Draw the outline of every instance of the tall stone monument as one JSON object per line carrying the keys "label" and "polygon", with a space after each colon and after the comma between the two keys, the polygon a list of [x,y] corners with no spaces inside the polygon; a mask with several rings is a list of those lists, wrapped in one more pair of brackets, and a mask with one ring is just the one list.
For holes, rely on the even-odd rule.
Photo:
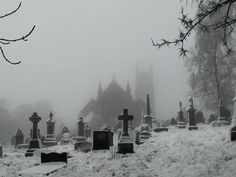
{"label": "tall stone monument", "polygon": [[150,103],[149,94],[147,94],[146,110],[146,114],[144,116],[144,123],[149,125],[152,130],[152,123],[153,117],[151,115],[151,110]]}
{"label": "tall stone monument", "polygon": [[1,145],[0,146],[0,158],[2,158],[3,154],[3,149]]}
{"label": "tall stone monument", "polygon": [[230,140],[233,141],[235,141],[236,139],[236,93],[234,99],[233,97],[234,105],[234,111],[232,119],[230,128],[229,129]]}
{"label": "tall stone monument", "polygon": [[57,142],[55,136],[55,120],[53,118],[53,114],[51,111],[49,114],[49,118],[46,123],[47,123],[47,134],[46,138],[44,142],[44,145],[48,147],[51,146],[57,145]]}
{"label": "tall stone monument", "polygon": [[186,128],[186,125],[184,121],[184,115],[182,107],[182,102],[180,102],[179,105],[178,118],[178,122],[177,127],[180,128]]}
{"label": "tall stone monument", "polygon": [[133,116],[132,115],[128,115],[128,109],[123,109],[123,115],[119,115],[118,118],[118,120],[122,120],[123,122],[123,132],[120,139],[119,138],[118,147],[118,151],[117,153],[125,154],[128,153],[134,153],[133,148],[133,143],[128,133],[128,121],[133,120]]}
{"label": "tall stone monument", "polygon": [[188,113],[189,124],[188,129],[189,130],[198,130],[198,127],[196,125],[195,114],[196,110],[194,109],[193,102],[193,98],[190,98],[189,101],[189,105],[187,109]]}
{"label": "tall stone monument", "polygon": [[34,112],[32,116],[28,119],[33,123],[32,136],[32,137],[29,143],[28,149],[26,153],[25,154],[26,157],[33,156],[33,152],[38,149],[41,148],[41,142],[38,135],[38,123],[41,119],[42,118],[38,116],[37,112]]}

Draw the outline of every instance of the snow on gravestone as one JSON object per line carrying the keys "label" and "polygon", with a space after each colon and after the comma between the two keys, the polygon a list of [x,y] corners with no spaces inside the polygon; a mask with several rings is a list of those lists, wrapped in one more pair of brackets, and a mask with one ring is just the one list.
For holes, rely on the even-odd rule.
{"label": "snow on gravestone", "polygon": [[123,115],[119,115],[118,118],[118,120],[122,120],[123,122],[123,132],[120,139],[118,143],[118,151],[117,153],[125,154],[128,153],[134,153],[133,148],[133,142],[132,142],[130,137],[128,133],[128,122],[129,120],[133,120],[133,116],[132,115],[128,115],[128,109],[123,109]]}
{"label": "snow on gravestone", "polygon": [[198,130],[198,127],[196,126],[195,113],[196,110],[194,109],[193,102],[193,98],[190,98],[189,101],[189,105],[187,109],[188,113],[189,123],[188,130]]}
{"label": "snow on gravestone", "polygon": [[93,150],[107,150],[105,149],[109,150],[110,146],[113,146],[113,133],[110,129],[106,128],[105,129],[98,131],[94,131],[93,134]]}

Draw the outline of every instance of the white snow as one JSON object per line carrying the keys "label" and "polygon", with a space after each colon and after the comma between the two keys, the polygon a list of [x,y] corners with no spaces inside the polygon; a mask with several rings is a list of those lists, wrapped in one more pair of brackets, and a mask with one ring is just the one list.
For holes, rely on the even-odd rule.
{"label": "white snow", "polygon": [[[236,177],[236,142],[229,142],[227,136],[229,127],[212,127],[209,125],[201,125],[198,130],[189,131],[185,129],[170,128],[168,132],[152,133],[152,137],[143,144],[138,146],[135,145],[135,154],[119,155],[117,154],[114,159],[109,151],[93,151],[86,153],[78,152],[73,150],[73,145],[59,145],[49,149],[53,151],[68,151],[72,157],[68,159],[68,163],[67,167],[59,170],[48,176],[53,177],[58,177],[62,176],[71,177],[76,177],[80,176],[87,177],[109,177],[113,176],[118,177],[187,177]],[[4,154],[8,155],[0,160],[0,176],[15,177],[18,171],[31,167],[40,162],[40,158],[38,156],[25,158],[23,151],[14,152],[11,148],[3,148]]]}

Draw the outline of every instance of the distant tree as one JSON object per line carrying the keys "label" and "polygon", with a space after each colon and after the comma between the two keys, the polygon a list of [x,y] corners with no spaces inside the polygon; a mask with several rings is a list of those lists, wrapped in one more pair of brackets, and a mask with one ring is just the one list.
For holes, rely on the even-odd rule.
{"label": "distant tree", "polygon": [[202,111],[197,111],[195,115],[196,121],[196,123],[205,123],[205,119]]}
{"label": "distant tree", "polygon": [[170,123],[169,121],[169,125],[176,125],[177,123],[176,119],[175,118],[171,118]]}
{"label": "distant tree", "polygon": [[[0,51],[2,55],[3,58],[9,63],[14,65],[22,63],[20,62],[22,61],[13,62],[9,59],[7,57],[5,54],[3,47],[4,46],[6,46],[12,43],[13,42],[23,41],[27,41],[27,39],[31,34],[34,30],[35,28],[35,24],[30,31],[25,35],[21,36],[23,37],[11,39],[5,38],[1,38],[0,36]],[[6,14],[0,16],[0,20],[11,15],[15,13],[19,10],[21,6],[21,2],[20,2],[17,8],[14,10]]]}
{"label": "distant tree", "polygon": [[[228,38],[235,27],[236,20],[235,5],[236,0],[191,0],[196,5],[197,9],[197,13],[192,17],[191,17],[185,12],[185,8],[186,7],[182,6],[181,11],[181,15],[179,18],[181,24],[183,28],[179,31],[179,35],[176,39],[169,41],[171,40],[162,39],[161,42],[155,42],[151,39],[153,46],[161,47],[165,46],[174,45],[179,47],[181,57],[182,56],[186,56],[187,51],[184,46],[184,42],[186,41],[193,31],[198,29],[206,32],[209,28],[215,30],[219,30],[223,31],[223,37],[221,41],[224,47],[230,52],[232,51],[232,46],[228,42]],[[205,19],[210,19],[217,14],[221,17],[216,21],[207,20]],[[189,0],[185,0],[187,5],[189,5]]]}
{"label": "distant tree", "polygon": [[209,116],[208,123],[210,123],[216,120],[217,120],[217,116],[214,114],[210,114]]}

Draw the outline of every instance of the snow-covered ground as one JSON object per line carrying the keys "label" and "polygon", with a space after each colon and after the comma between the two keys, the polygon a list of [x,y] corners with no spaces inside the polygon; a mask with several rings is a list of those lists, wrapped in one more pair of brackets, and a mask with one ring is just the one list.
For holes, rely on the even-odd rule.
{"label": "snow-covered ground", "polygon": [[[169,132],[153,133],[151,138],[147,140],[144,144],[135,147],[135,153],[124,156],[115,155],[117,156],[113,159],[109,151],[92,151],[88,153],[85,153],[73,151],[73,145],[56,146],[52,149],[59,151],[68,151],[73,156],[68,161],[68,166],[48,176],[57,177],[63,176],[70,177],[110,177],[114,176],[119,177],[200,177],[236,177],[236,142],[229,142],[227,138],[228,131],[227,127],[212,127],[208,125],[199,126],[199,131],[180,130],[175,128],[170,128]],[[35,165],[41,162],[38,156],[25,158],[23,151],[14,152],[14,150],[9,148],[4,148],[6,157],[0,159],[0,176],[9,177],[17,176],[18,171]]]}

